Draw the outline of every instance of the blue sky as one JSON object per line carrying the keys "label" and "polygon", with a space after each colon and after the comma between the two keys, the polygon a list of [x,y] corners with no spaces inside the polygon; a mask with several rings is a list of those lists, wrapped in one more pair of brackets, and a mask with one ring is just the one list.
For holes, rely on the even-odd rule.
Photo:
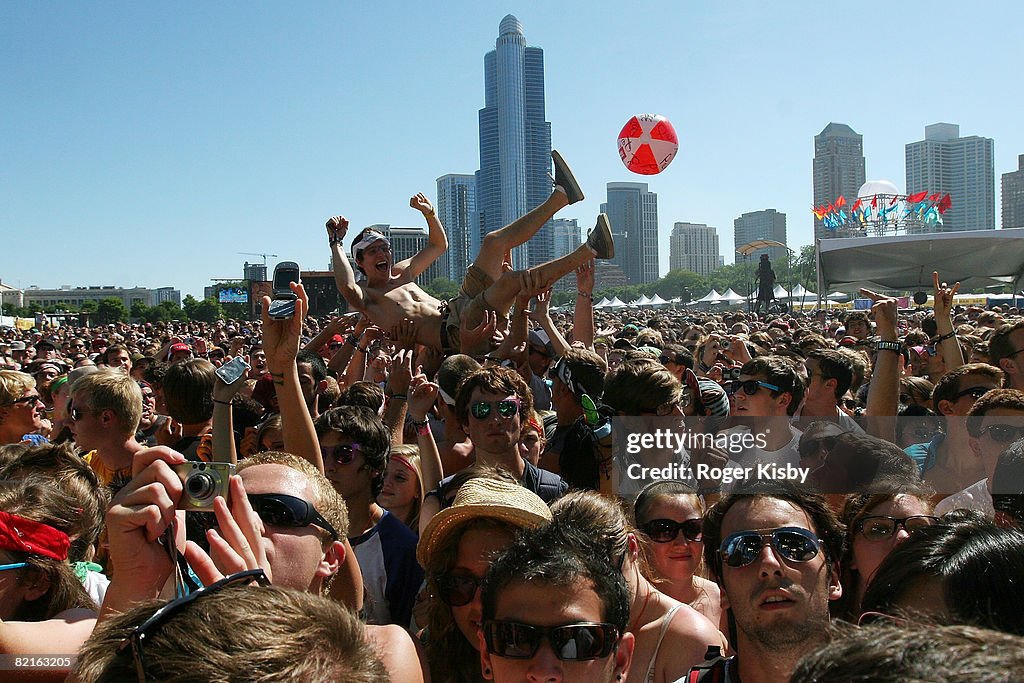
{"label": "blue sky", "polygon": [[[0,2],[0,280],[17,287],[70,285],[173,286],[198,297],[211,278],[240,277],[246,252],[270,252],[309,268],[326,268],[329,254],[322,222],[340,212],[358,227],[374,223],[421,225],[407,198],[420,190],[435,198],[437,176],[478,169],[477,110],[483,106],[483,54],[493,48],[500,20],[508,12],[521,19],[528,43],[545,49],[547,113],[554,141],[577,173],[588,199],[558,214],[592,226],[608,182],[646,181],[659,196],[662,274],[668,269],[668,235],[677,220],[717,226],[727,263],[733,259],[732,219],[744,212],[772,207],[787,213],[790,246],[812,242],[812,139],[830,120],[846,123],[863,135],[868,177],[904,184],[904,144],[923,138],[925,125],[942,121],[960,124],[962,134],[995,139],[997,212],[999,175],[1015,169],[1024,145],[1020,34],[1024,10],[1020,2],[860,2],[855,13],[831,14],[832,2],[624,3],[601,0],[496,4],[460,0],[442,3],[101,3]],[[681,138],[680,152],[668,170],[654,177],[633,176],[620,164],[616,135],[631,114],[654,111],[670,118]]]}

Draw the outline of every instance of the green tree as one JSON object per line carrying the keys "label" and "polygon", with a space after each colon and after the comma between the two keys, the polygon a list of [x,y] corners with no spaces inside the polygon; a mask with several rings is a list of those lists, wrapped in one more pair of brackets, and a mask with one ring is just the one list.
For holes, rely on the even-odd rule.
{"label": "green tree", "polygon": [[107,324],[126,321],[128,316],[128,311],[123,302],[119,299],[113,297],[109,297],[102,300],[98,303],[96,312],[93,318],[95,324]]}
{"label": "green tree", "polygon": [[755,264],[748,264],[742,262],[726,265],[714,271],[707,277],[709,288],[713,288],[723,294],[727,289],[731,288],[738,293],[745,296],[750,293],[753,287],[754,268]]}
{"label": "green tree", "polygon": [[137,300],[138,301],[133,302],[130,312],[130,318],[134,320],[149,321],[149,319],[151,308],[142,302]]}
{"label": "green tree", "polygon": [[219,319],[223,319],[225,315],[222,305],[218,303],[215,299],[210,298],[196,304],[191,311],[186,310],[190,319],[203,322],[212,323]]}
{"label": "green tree", "polygon": [[188,319],[185,313],[177,304],[172,301],[162,301],[155,308],[159,313],[161,321],[180,321]]}
{"label": "green tree", "polygon": [[182,302],[182,308],[189,319],[196,319],[194,314],[196,307],[201,304],[197,299],[188,293]]}
{"label": "green tree", "polygon": [[661,297],[667,300],[672,298],[681,297],[683,302],[688,302],[705,295],[709,289],[707,279],[695,272],[682,270],[675,270],[669,272],[666,276],[654,284],[653,291]]}
{"label": "green tree", "polygon": [[424,291],[441,300],[448,300],[457,296],[459,291],[459,284],[449,279],[443,278],[437,278],[424,287]]}

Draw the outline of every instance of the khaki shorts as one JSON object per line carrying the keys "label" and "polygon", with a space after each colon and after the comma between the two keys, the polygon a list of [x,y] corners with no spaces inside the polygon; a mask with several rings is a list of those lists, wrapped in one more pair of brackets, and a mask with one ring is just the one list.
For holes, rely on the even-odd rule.
{"label": "khaki shorts", "polygon": [[[485,312],[493,310],[485,298],[485,292],[495,281],[474,263],[468,269],[457,297],[448,301],[447,317],[444,322],[449,348],[444,349],[445,353],[465,353],[461,346],[460,327],[474,328],[483,321]],[[500,325],[503,320],[507,320],[506,312],[498,312]],[[479,350],[470,348],[470,353]]]}

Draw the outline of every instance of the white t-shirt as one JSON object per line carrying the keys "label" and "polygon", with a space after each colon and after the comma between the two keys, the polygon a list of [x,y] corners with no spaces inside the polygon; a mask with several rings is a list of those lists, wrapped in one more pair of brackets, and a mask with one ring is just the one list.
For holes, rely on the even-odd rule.
{"label": "white t-shirt", "polygon": [[995,514],[993,501],[986,478],[968,487],[941,500],[934,509],[934,514],[939,517],[955,509],[975,510],[983,513],[990,518],[994,518]]}

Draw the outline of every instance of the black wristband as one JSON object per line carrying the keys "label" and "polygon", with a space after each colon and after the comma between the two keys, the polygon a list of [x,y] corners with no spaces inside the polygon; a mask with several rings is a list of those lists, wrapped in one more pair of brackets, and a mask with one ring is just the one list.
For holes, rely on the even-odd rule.
{"label": "black wristband", "polygon": [[898,353],[902,353],[902,344],[897,341],[886,341],[880,340],[875,343],[875,350],[878,351],[886,350]]}
{"label": "black wristband", "polygon": [[945,340],[956,337],[956,333],[955,330],[944,335],[936,337],[933,341],[935,343],[939,343]]}
{"label": "black wristband", "polygon": [[418,427],[422,427],[428,424],[429,423],[428,419],[425,419],[421,422],[420,422],[410,419],[409,421],[413,426]]}
{"label": "black wristband", "polygon": [[213,399],[213,402],[217,404],[228,405],[232,405],[234,400],[230,401],[223,401],[215,399]]}

